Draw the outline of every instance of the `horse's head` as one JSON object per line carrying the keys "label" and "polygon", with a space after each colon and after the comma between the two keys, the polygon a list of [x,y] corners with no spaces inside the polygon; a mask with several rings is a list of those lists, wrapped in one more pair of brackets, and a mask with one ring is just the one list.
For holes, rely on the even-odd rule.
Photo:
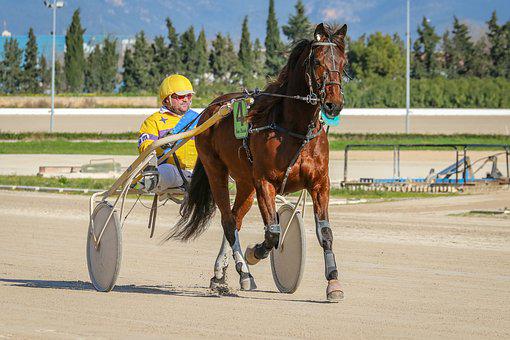
{"label": "horse's head", "polygon": [[337,29],[327,26],[321,23],[316,28],[314,34],[314,39],[311,43],[310,48],[310,52],[307,61],[307,74],[309,85],[315,94],[317,94],[322,109],[328,118],[333,118],[338,116],[343,107],[344,103],[342,84],[342,76],[346,62],[345,47],[344,41],[347,30],[347,24]]}

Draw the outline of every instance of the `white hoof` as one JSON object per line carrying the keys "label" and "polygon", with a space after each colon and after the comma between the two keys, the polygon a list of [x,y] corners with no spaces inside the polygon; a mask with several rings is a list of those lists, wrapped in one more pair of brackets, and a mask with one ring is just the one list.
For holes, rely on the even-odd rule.
{"label": "white hoof", "polygon": [[248,265],[256,265],[260,260],[255,257],[255,248],[256,244],[251,244],[246,247],[245,254],[244,253],[245,260]]}

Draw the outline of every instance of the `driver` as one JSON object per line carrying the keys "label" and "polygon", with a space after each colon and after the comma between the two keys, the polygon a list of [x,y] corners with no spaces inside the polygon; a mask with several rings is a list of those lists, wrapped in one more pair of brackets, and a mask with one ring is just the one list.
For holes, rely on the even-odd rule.
{"label": "driver", "polygon": [[[162,105],[159,110],[147,118],[143,123],[139,131],[138,149],[141,154],[154,141],[169,135],[186,131],[195,127],[198,121],[198,113],[190,109],[194,92],[191,82],[185,77],[177,73],[164,79],[160,86],[159,93],[159,98]],[[191,170],[194,166],[197,158],[197,153],[194,139],[190,139],[163,163],[157,166],[151,164],[144,170],[141,185],[143,190],[157,193],[167,189],[185,186],[191,178]],[[158,148],[156,154],[159,160],[168,150]]]}

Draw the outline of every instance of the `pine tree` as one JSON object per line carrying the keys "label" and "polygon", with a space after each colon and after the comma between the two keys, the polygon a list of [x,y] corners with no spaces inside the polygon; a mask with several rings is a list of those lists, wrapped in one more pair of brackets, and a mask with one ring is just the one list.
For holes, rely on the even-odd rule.
{"label": "pine tree", "polygon": [[242,31],[239,50],[238,55],[240,69],[239,71],[241,78],[245,81],[253,77],[254,67],[254,59],[253,52],[248,25],[248,18],[249,17],[245,16],[242,26]]}
{"label": "pine tree", "polygon": [[111,93],[115,90],[117,72],[117,68],[119,57],[118,53],[116,51],[117,40],[108,37],[104,40],[102,49],[100,71],[101,69],[100,78],[100,86],[101,92],[106,93]]}
{"label": "pine tree", "polygon": [[442,37],[442,48],[443,52],[442,65],[442,73],[448,78],[453,78],[457,75],[455,62],[454,61],[454,57],[455,53],[454,49],[453,44],[450,37],[450,33],[447,29]]}
{"label": "pine tree", "polygon": [[150,71],[152,67],[152,60],[153,58],[151,49],[146,39],[144,31],[142,31],[135,36],[135,43],[133,47],[133,52],[126,51],[124,63],[124,90],[130,92],[136,92],[143,91],[152,92],[153,81],[150,74]]}
{"label": "pine tree", "polygon": [[81,27],[80,10],[76,9],[73,14],[72,21],[66,32],[66,51],[64,57],[64,67],[67,87],[70,92],[82,92],[84,84],[85,62],[85,57],[83,47],[83,34],[86,30]]}
{"label": "pine tree", "polygon": [[197,52],[196,39],[193,25],[191,26],[180,36],[180,45],[181,61],[185,70],[187,76],[192,80],[197,77],[197,72],[196,68],[197,62]]}
{"label": "pine tree", "polygon": [[96,93],[101,91],[100,77],[101,71],[101,62],[102,52],[99,44],[94,47],[94,48],[87,58],[86,62],[85,75],[85,91],[89,93]]}
{"label": "pine tree", "polygon": [[230,36],[224,37],[221,33],[217,33],[215,40],[213,40],[212,45],[212,50],[210,56],[210,66],[212,71],[215,78],[224,81],[228,81],[236,67],[237,56],[236,55],[233,47],[233,43]]}
{"label": "pine tree", "polygon": [[15,38],[7,38],[4,44],[4,58],[2,62],[2,73],[0,76],[0,83],[2,86],[2,91],[5,93],[12,94],[20,92],[20,87],[22,80],[21,66],[22,58],[22,49],[19,47],[18,42]]}
{"label": "pine tree", "polygon": [[32,93],[40,93],[41,89],[40,85],[41,79],[40,73],[38,65],[38,52],[36,38],[32,28],[30,28],[28,34],[28,40],[25,48],[24,55],[23,76],[22,74],[23,81],[22,88],[23,92]]}
{"label": "pine tree", "polygon": [[167,36],[169,41],[169,45],[168,45],[170,57],[169,60],[169,67],[167,71],[168,74],[179,73],[181,74],[185,72],[185,70],[182,64],[182,57],[180,53],[179,44],[179,37],[170,19],[167,16],[166,20],[167,32]]}
{"label": "pine tree", "polygon": [[417,28],[418,36],[413,45],[413,77],[419,78],[426,77],[432,77],[437,74],[438,62],[437,63],[436,47],[440,39],[440,38],[435,32],[435,28],[429,24],[428,20],[424,16],[421,25],[422,26]]}
{"label": "pine tree", "polygon": [[272,77],[278,73],[285,63],[285,59],[283,55],[282,55],[284,48],[283,44],[281,40],[277,21],[274,9],[274,0],[269,0],[269,7],[267,23],[265,43],[266,51],[266,59],[265,64],[267,73]]}
{"label": "pine tree", "polygon": [[198,77],[201,81],[205,78],[205,74],[209,71],[208,56],[207,43],[204,29],[202,28],[199,35],[196,46],[197,55],[196,56],[196,72]]}
{"label": "pine tree", "polygon": [[305,12],[305,7],[301,0],[298,0],[295,6],[296,11],[295,15],[289,17],[288,25],[282,26],[282,30],[284,34],[288,38],[291,45],[298,41],[305,39],[310,39],[313,33],[313,28]]}

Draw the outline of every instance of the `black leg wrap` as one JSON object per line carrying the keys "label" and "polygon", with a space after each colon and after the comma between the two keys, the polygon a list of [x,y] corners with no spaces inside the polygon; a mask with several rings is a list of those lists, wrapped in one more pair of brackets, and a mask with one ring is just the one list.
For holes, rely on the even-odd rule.
{"label": "black leg wrap", "polygon": [[330,250],[325,250],[324,252],[325,266],[325,275],[327,280],[337,279],[338,277],[338,272],[335,259],[334,253]]}
{"label": "black leg wrap", "polygon": [[261,260],[267,258],[270,252],[274,248],[278,248],[279,241],[280,237],[281,229],[279,225],[271,225],[265,227],[265,239],[263,243],[258,244],[255,246],[254,255],[257,259]]}

